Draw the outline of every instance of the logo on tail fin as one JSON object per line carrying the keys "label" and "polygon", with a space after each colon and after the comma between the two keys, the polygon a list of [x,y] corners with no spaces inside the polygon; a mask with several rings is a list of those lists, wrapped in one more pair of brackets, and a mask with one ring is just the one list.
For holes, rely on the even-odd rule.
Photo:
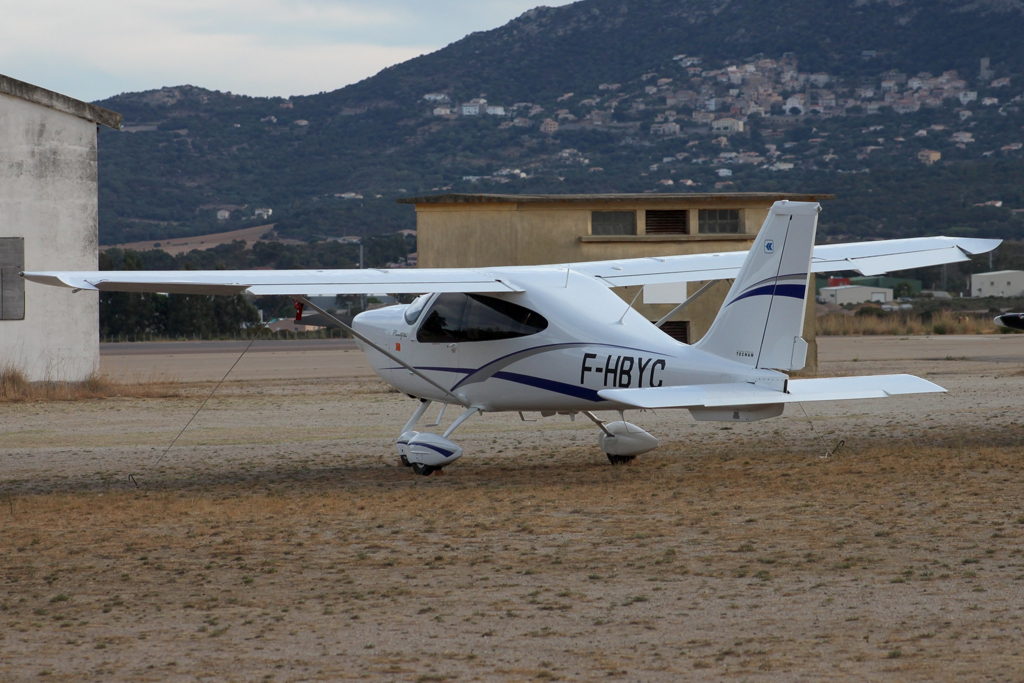
{"label": "logo on tail fin", "polygon": [[774,240],[769,239],[764,241],[764,252],[767,254],[774,254]]}

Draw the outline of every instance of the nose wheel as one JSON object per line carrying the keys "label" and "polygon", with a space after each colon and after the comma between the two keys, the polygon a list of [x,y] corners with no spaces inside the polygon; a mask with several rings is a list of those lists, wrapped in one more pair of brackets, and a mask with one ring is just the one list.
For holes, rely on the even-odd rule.
{"label": "nose wheel", "polygon": [[607,458],[612,465],[623,465],[631,463],[636,459],[636,456],[627,456],[607,454]]}

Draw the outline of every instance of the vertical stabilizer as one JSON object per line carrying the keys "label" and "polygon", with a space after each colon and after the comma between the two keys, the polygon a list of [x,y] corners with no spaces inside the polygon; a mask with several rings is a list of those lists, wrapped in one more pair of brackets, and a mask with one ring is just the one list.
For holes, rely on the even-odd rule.
{"label": "vertical stabilizer", "polygon": [[782,370],[795,370],[803,367],[807,348],[802,336],[810,266],[820,206],[816,203],[780,201],[774,204],[709,331],[695,346],[706,352],[755,367]]}

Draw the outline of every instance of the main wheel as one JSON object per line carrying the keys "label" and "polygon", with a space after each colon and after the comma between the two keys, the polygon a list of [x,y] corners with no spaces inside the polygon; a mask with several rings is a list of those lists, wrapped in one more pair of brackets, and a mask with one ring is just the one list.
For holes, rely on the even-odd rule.
{"label": "main wheel", "polygon": [[611,464],[614,465],[628,464],[635,460],[636,456],[623,456],[607,454],[608,459]]}
{"label": "main wheel", "polygon": [[418,463],[411,464],[412,470],[415,474],[423,476],[429,476],[439,469],[441,469],[437,467],[429,466]]}
{"label": "main wheel", "polygon": [[410,467],[413,465],[409,461],[406,455],[402,454],[400,454],[400,456],[401,464],[406,467]]}

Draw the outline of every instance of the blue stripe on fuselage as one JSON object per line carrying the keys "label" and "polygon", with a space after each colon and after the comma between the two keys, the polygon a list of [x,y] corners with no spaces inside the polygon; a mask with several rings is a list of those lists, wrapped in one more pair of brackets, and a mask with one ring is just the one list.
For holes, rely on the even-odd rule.
{"label": "blue stripe on fuselage", "polygon": [[594,402],[603,402],[604,400],[598,395],[597,391],[582,386],[578,386],[552,380],[504,371],[499,371],[493,375],[494,378],[501,379],[537,388]]}

